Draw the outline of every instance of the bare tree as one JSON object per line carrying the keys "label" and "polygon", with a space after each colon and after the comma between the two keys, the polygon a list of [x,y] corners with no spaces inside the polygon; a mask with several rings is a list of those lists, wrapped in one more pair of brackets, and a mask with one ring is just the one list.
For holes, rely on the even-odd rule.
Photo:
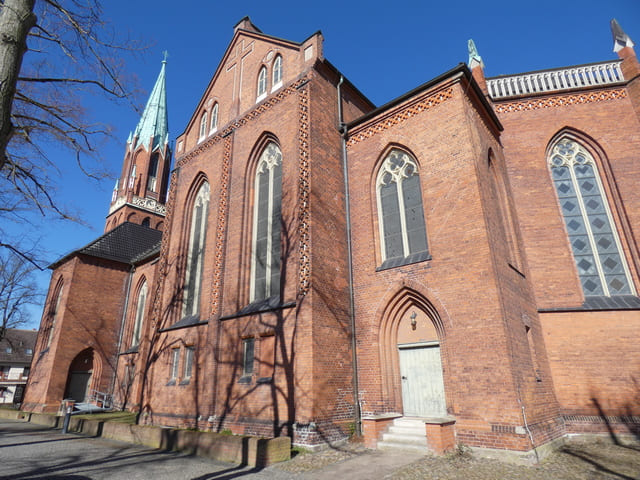
{"label": "bare tree", "polygon": [[10,328],[16,328],[28,322],[30,318],[25,308],[30,305],[39,305],[42,298],[34,280],[33,275],[35,268],[23,258],[11,252],[0,255],[0,341],[4,338],[6,330]]}
{"label": "bare tree", "polygon": [[[88,176],[104,177],[99,167],[98,145],[109,136],[109,127],[92,121],[82,106],[90,96],[98,94],[114,100],[129,99],[129,93],[125,87],[122,60],[123,54],[138,51],[138,44],[116,34],[105,21],[99,0],[0,0],[0,219],[23,223],[35,215],[55,219],[77,219],[56,200],[55,189],[60,167],[48,152],[64,150]],[[39,267],[38,262],[14,239],[7,240],[8,236],[0,226],[0,247],[11,250]]]}

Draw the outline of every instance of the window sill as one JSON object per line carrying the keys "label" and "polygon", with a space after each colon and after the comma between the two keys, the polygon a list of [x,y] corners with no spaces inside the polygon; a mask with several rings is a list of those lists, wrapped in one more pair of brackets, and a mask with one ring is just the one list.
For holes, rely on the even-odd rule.
{"label": "window sill", "polygon": [[281,81],[272,86],[271,93],[275,92],[277,90],[282,87],[283,83],[282,81]]}
{"label": "window sill", "polygon": [[256,380],[257,385],[258,384],[269,384],[273,383],[273,377],[261,377]]}
{"label": "window sill", "polygon": [[196,315],[185,317],[176,323],[166,328],[158,330],[159,333],[170,331],[198,326],[208,324],[208,321],[200,321],[200,316]]}
{"label": "window sill", "polygon": [[609,297],[605,296],[586,296],[584,302],[581,306],[571,307],[563,307],[540,309],[537,311],[544,313],[560,312],[583,311],[591,311],[640,310],[640,298],[634,295],[614,295]]}
{"label": "window sill", "polygon": [[252,380],[252,376],[248,375],[247,376],[243,376],[239,378],[238,383],[241,384],[250,384]]}
{"label": "window sill", "polygon": [[188,379],[183,380],[178,384],[182,386],[186,385],[189,385],[190,383],[190,378]]}
{"label": "window sill", "polygon": [[139,352],[138,348],[140,347],[136,346],[135,347],[131,347],[131,348],[123,352],[119,353],[119,355],[124,355],[137,353]]}
{"label": "window sill", "polygon": [[270,312],[295,307],[297,302],[293,301],[294,302],[281,303],[280,295],[277,295],[272,297],[252,302],[237,312],[229,315],[220,316],[219,320],[225,320],[247,316],[254,314]]}
{"label": "window sill", "polygon": [[406,257],[396,257],[387,259],[378,267],[376,269],[377,272],[380,271],[421,262],[431,260],[431,257],[428,251],[424,251],[411,254]]}
{"label": "window sill", "polygon": [[257,103],[261,101],[266,98],[267,95],[266,92],[262,94],[258,96],[257,95],[256,102]]}
{"label": "window sill", "polygon": [[167,386],[175,386],[176,384],[176,380],[174,379],[170,380],[166,385]]}

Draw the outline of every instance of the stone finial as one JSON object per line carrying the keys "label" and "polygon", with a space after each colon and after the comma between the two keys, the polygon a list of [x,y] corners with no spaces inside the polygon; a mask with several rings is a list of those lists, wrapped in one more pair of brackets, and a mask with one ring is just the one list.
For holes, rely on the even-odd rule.
{"label": "stone finial", "polygon": [[475,44],[473,39],[468,39],[468,48],[469,56],[468,65],[470,69],[472,69],[478,66],[484,69],[484,64],[482,59],[478,52]]}
{"label": "stone finial", "polygon": [[616,19],[612,19],[610,23],[613,37],[614,45],[613,51],[616,53],[626,47],[633,47],[634,45],[633,41],[630,38],[622,29]]}

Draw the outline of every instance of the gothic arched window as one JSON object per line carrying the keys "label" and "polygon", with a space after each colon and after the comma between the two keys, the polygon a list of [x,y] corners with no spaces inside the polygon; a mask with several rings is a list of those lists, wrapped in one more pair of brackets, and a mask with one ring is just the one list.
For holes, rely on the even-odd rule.
{"label": "gothic arched window", "polygon": [[192,208],[187,260],[183,297],[183,317],[194,316],[199,315],[200,295],[206,236],[207,218],[210,188],[208,183],[204,182],[200,187],[194,201]]}
{"label": "gothic arched window", "polygon": [[138,346],[140,341],[142,328],[142,324],[144,316],[147,294],[147,285],[146,280],[139,290],[136,306],[136,311],[133,330],[131,342],[131,347],[133,348]]}
{"label": "gothic arched window", "polygon": [[201,140],[205,138],[207,130],[207,113],[205,110],[202,115],[200,123],[199,134],[199,140]]}
{"label": "gothic arched window", "polygon": [[267,69],[263,66],[260,70],[258,75],[257,90],[257,99],[259,100],[266,95],[267,85]]}
{"label": "gothic arched window", "polygon": [[51,297],[52,299],[49,309],[49,313],[48,315],[49,319],[47,328],[45,332],[44,338],[46,338],[46,344],[43,348],[47,348],[51,345],[57,320],[60,310],[60,306],[63,294],[63,289],[64,285],[62,280],[60,279],[57,286],[55,294]]}
{"label": "gothic arched window", "polygon": [[278,295],[280,291],[281,223],[282,159],[281,150],[274,142],[270,142],[263,151],[258,162],[255,178],[254,188],[255,192],[253,222],[251,290],[251,301],[266,299]]}
{"label": "gothic arched window", "polygon": [[211,116],[210,128],[210,132],[213,132],[217,130],[218,120],[218,112],[219,108],[218,103],[215,103],[212,109]]}
{"label": "gothic arched window", "polygon": [[279,54],[275,59],[273,63],[272,80],[272,91],[281,86],[282,82],[282,58]]}
{"label": "gothic arched window", "polygon": [[428,253],[425,223],[420,184],[417,164],[413,158],[403,151],[398,149],[393,149],[386,157],[377,175],[376,189],[378,210],[381,248],[383,263],[381,269],[428,259]]}
{"label": "gothic arched window", "polygon": [[622,249],[608,203],[605,196],[596,164],[590,153],[580,144],[569,138],[564,137],[557,141],[550,151],[548,162],[569,238],[575,263],[585,296],[605,296],[635,294],[627,264],[622,254]]}

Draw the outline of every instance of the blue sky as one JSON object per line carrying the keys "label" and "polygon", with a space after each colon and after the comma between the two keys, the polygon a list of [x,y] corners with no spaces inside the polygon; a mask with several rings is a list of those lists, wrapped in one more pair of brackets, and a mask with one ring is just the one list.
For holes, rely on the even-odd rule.
{"label": "blue sky", "polygon": [[[135,75],[144,90],[137,100],[142,107],[159,71],[163,51],[168,50],[167,79],[170,137],[172,141],[182,132],[232,37],[234,25],[247,14],[264,33],[300,42],[319,29],[324,34],[324,56],[378,106],[467,60],[467,39],[473,38],[485,63],[485,76],[490,76],[617,59],[613,52],[609,21],[615,17],[640,49],[640,0],[586,0],[515,2],[437,2],[397,0],[393,2],[253,2],[138,0],[104,0],[104,15],[120,35],[139,39],[150,47],[134,57],[125,57],[129,74]],[[86,108],[89,115],[114,127],[114,139],[104,145],[102,155],[113,177],[98,182],[85,177],[76,169],[74,159],[62,152],[53,156],[60,168],[57,199],[77,211],[86,224],[80,225],[43,219],[35,219],[34,231],[50,262],[90,242],[102,233],[114,182],[120,171],[126,138],[138,121],[138,114],[131,107],[93,98],[87,100]],[[38,284],[44,294],[48,286],[50,271],[38,275]],[[32,309],[31,329],[40,323],[40,307]]]}

